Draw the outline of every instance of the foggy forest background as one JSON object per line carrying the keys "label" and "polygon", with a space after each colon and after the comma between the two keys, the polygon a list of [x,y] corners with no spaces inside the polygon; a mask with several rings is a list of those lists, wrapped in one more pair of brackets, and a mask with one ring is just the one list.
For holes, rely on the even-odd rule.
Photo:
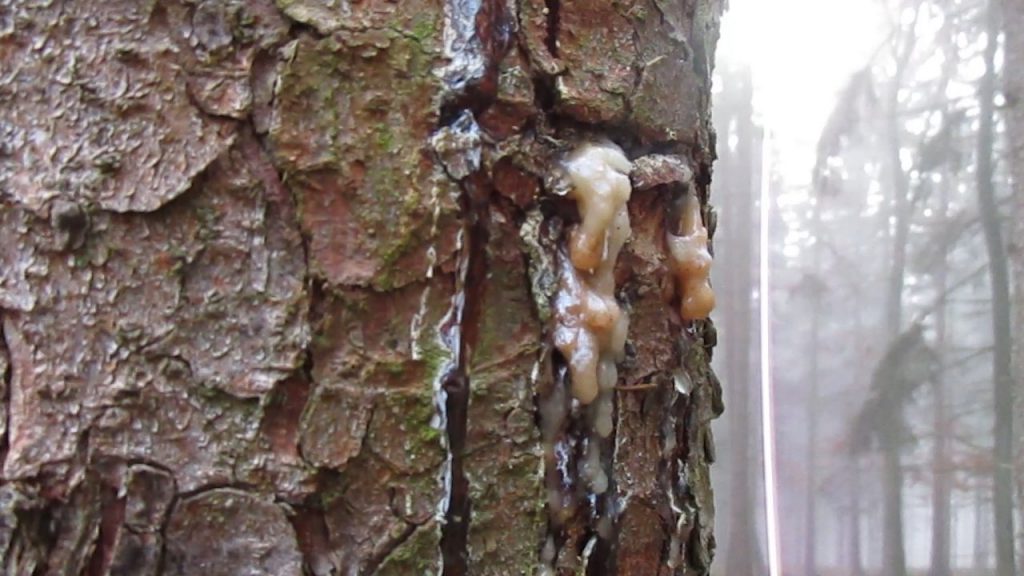
{"label": "foggy forest background", "polygon": [[[1024,536],[1020,392],[1014,407],[1010,387],[1021,388],[1019,371],[1010,378],[1012,335],[1021,333],[1010,306],[1023,288],[1011,286],[1008,251],[1012,253],[1016,222],[1004,115],[1002,21],[998,3],[975,0],[917,1],[781,2],[783,15],[772,21],[758,2],[735,0],[725,18],[714,105],[719,158],[714,169],[719,216],[714,277],[721,302],[714,316],[722,343],[715,359],[726,390],[727,413],[717,422],[717,573],[739,576],[767,573],[761,438],[758,235],[761,193],[770,198],[769,245],[771,332],[782,566],[786,575],[1024,574]],[[813,9],[840,12],[813,21],[819,29],[783,19]],[[759,63],[749,57],[757,33],[770,53]],[[873,24],[870,29],[857,26],[845,12],[855,11]]]}

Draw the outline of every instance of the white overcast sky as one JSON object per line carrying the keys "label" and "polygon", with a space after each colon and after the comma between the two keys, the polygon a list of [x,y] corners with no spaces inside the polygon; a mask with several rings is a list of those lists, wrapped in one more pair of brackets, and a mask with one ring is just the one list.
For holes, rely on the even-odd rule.
{"label": "white overcast sky", "polygon": [[834,105],[837,95],[853,72],[864,66],[883,38],[887,26],[878,0],[732,0],[724,18],[717,57],[722,65],[730,62],[750,64],[754,75],[755,103],[762,124],[769,130],[776,155],[773,159],[775,170],[782,175],[790,193],[809,182],[818,136]]}

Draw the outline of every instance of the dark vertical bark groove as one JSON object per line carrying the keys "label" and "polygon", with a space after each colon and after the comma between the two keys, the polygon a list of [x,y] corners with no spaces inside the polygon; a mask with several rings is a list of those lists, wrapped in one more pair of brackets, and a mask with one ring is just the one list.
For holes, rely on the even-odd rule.
{"label": "dark vertical bark groove", "polygon": [[330,557],[330,536],[322,507],[316,501],[309,501],[299,505],[293,506],[294,513],[289,519],[295,531],[298,545],[303,557],[304,565],[308,573],[314,576],[326,576],[332,569]]}
{"label": "dark vertical bark groove", "polygon": [[9,431],[12,369],[10,362],[10,354],[4,331],[4,310],[0,307],[0,379],[3,383],[3,388],[0,395],[2,402],[0,418],[2,418],[2,434],[0,434],[0,463],[6,461],[9,445],[10,429]]}
{"label": "dark vertical bark groove", "polygon": [[560,6],[560,0],[544,0],[544,5],[547,11],[546,18],[546,30],[545,45],[551,55],[556,58],[559,56],[558,38],[560,18],[559,14]]}
{"label": "dark vertical bark groove", "polygon": [[468,480],[465,471],[464,457],[469,395],[469,381],[465,374],[457,369],[445,377],[442,387],[446,394],[445,406],[446,412],[446,431],[447,445],[450,455],[447,503],[441,532],[442,572],[444,576],[464,576],[468,573],[467,560],[467,547],[471,510]]}
{"label": "dark vertical bark groove", "polygon": [[468,412],[472,386],[469,367],[472,361],[472,354],[479,337],[482,307],[488,267],[486,250],[488,235],[486,224],[489,218],[488,207],[490,196],[490,184],[482,174],[477,173],[462,181],[463,194],[462,203],[465,236],[463,249],[465,270],[462,285],[457,287],[457,298],[462,298],[459,322],[457,363],[443,379],[442,388],[445,392],[445,416],[447,445],[450,456],[450,488],[440,544],[442,552],[444,576],[463,576],[468,574],[468,540],[472,511],[472,506],[465,466],[466,440],[469,416]]}
{"label": "dark vertical bark groove", "polygon": [[[458,259],[455,300],[452,305],[457,326],[447,328],[456,362],[443,377],[445,437],[448,454],[448,483],[440,543],[443,576],[464,576],[469,574],[469,536],[473,505],[467,473],[466,457],[470,399],[472,394],[471,365],[479,337],[488,272],[487,256],[489,209],[493,188],[489,173],[475,161],[465,160],[469,174],[454,174],[446,168],[449,178],[457,182],[461,191],[460,208],[462,223],[463,244]],[[496,98],[498,65],[509,49],[511,27],[504,3],[498,0],[482,0],[477,4],[448,0],[445,8],[449,19],[445,26],[453,26],[453,19],[472,21],[484,66],[482,75],[468,83],[463,91],[450,95],[448,103],[442,106],[439,129],[447,128],[467,134],[478,132],[475,116],[486,112]],[[457,152],[468,157],[481,154],[480,143],[476,142]]]}
{"label": "dark vertical bark groove", "polygon": [[124,519],[126,502],[123,497],[118,496],[115,488],[108,486],[104,486],[101,494],[102,500],[99,530],[93,554],[89,561],[86,576],[103,576],[110,568],[113,557],[114,548],[118,531]]}

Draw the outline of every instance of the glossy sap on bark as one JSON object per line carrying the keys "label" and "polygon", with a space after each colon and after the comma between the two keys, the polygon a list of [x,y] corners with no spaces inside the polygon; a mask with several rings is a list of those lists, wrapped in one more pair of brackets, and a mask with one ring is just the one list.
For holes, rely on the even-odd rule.
{"label": "glossy sap on bark", "polygon": [[[564,252],[559,262],[559,287],[554,301],[556,324],[553,342],[569,363],[574,397],[585,405],[593,402],[602,391],[610,393],[617,380],[616,362],[622,360],[628,326],[628,316],[615,299],[614,268],[619,252],[631,233],[626,205],[632,191],[628,175],[632,165],[615,143],[584,143],[569,155],[563,164],[572,187],[567,194],[577,202],[582,222],[569,231],[567,256]],[[608,422],[597,422],[598,432],[607,437],[612,429],[609,410]]]}
{"label": "glossy sap on bark", "polygon": [[702,222],[700,203],[696,196],[691,193],[684,198],[680,226],[681,235],[677,236],[669,232],[666,238],[670,259],[670,265],[675,276],[680,299],[680,315],[683,320],[695,320],[706,319],[715,306],[715,295],[710,285],[709,276],[713,259],[708,249],[708,231]]}

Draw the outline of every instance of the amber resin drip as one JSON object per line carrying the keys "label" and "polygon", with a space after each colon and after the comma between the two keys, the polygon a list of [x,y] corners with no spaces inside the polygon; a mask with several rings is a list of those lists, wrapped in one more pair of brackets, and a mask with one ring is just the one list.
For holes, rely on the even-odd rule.
{"label": "amber resin drip", "polygon": [[667,241],[671,267],[675,276],[680,297],[680,316],[687,321],[706,319],[715,306],[715,296],[709,282],[710,269],[713,260],[708,250],[708,232],[702,221],[700,202],[694,194],[687,194],[683,201],[680,229],[681,235],[667,234]]}
{"label": "amber resin drip", "polygon": [[618,377],[616,362],[622,360],[628,326],[628,316],[615,299],[614,266],[619,253],[631,232],[626,204],[632,191],[628,176],[631,165],[619,147],[610,143],[584,144],[569,156],[564,166],[572,187],[568,195],[577,202],[581,220],[569,233],[568,257],[562,256],[559,263],[559,289],[555,299],[555,318],[554,343],[569,364],[573,396],[583,404],[590,404],[604,391],[608,396],[608,405],[596,411],[594,426],[600,436],[607,437],[613,429],[610,396]]}

